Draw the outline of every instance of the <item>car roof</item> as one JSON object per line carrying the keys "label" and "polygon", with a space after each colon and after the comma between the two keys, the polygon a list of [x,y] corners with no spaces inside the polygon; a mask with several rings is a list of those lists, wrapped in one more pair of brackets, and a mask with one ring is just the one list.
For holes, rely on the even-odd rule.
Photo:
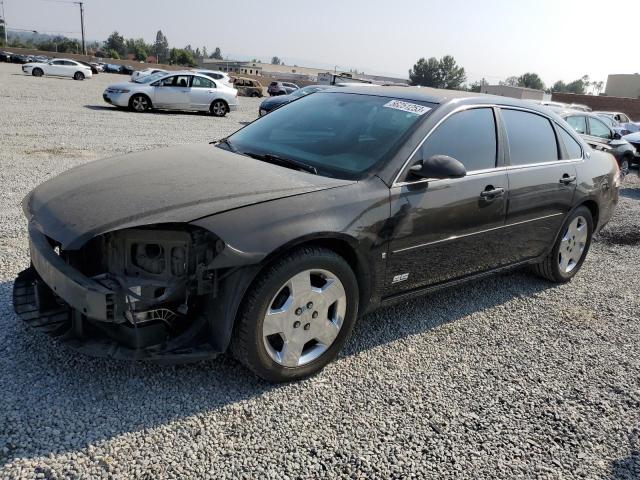
{"label": "car roof", "polygon": [[428,87],[404,87],[384,86],[380,88],[372,88],[361,86],[350,86],[346,87],[337,87],[323,92],[350,93],[386,97],[403,100],[408,100],[421,101],[443,105],[454,101],[462,105],[478,103],[481,104],[494,104],[498,105],[519,107],[539,112],[546,115],[549,113],[549,108],[527,100],[523,100],[500,96],[471,92],[455,90],[439,89]]}

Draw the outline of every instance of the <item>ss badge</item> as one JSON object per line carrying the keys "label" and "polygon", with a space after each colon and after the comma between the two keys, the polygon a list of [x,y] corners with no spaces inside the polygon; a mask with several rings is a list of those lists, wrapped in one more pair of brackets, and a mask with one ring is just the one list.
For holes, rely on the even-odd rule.
{"label": "ss badge", "polygon": [[409,273],[402,273],[404,274],[400,274],[393,277],[392,284],[398,283],[407,280],[409,276]]}

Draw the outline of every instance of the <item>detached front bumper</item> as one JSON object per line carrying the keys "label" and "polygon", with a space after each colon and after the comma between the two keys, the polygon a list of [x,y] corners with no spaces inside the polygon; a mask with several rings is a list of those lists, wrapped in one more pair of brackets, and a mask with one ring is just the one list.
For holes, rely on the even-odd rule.
{"label": "detached front bumper", "polygon": [[[172,363],[190,362],[214,358],[219,353],[192,331],[185,332],[190,340],[186,343],[180,339],[167,339],[165,330],[161,326],[139,327],[117,322],[122,313],[117,311],[116,296],[121,293],[112,290],[76,270],[59,256],[45,235],[30,225],[29,230],[29,243],[32,266],[19,274],[14,283],[13,299],[15,312],[27,324],[59,339],[64,343],[76,350],[91,356]],[[194,322],[193,329],[199,326]]]}

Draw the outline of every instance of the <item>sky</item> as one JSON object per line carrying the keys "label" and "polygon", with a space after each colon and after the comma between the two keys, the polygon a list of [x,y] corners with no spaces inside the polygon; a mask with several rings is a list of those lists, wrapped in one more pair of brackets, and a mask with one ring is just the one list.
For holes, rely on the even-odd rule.
{"label": "sky", "polygon": [[[105,40],[114,29],[126,37],[141,38],[152,43],[159,28],[166,35],[171,46],[181,48],[188,44],[194,48],[205,46],[210,53],[218,46],[229,59],[257,58],[267,62],[276,55],[289,64],[343,69],[406,77],[409,69],[420,57],[441,57],[450,53],[466,71],[469,83],[485,78],[490,85],[511,76],[529,72],[537,72],[549,87],[557,80],[572,81],[586,74],[593,80],[606,80],[608,73],[636,73],[640,67],[630,54],[632,49],[625,48],[624,20],[599,0],[335,0],[289,2],[218,0],[84,0],[86,38],[93,40]],[[79,7],[68,0],[3,0],[8,27],[49,32],[80,32]],[[640,19],[640,1],[632,0],[624,4],[624,19]],[[71,37],[79,37],[79,33],[64,33]]]}

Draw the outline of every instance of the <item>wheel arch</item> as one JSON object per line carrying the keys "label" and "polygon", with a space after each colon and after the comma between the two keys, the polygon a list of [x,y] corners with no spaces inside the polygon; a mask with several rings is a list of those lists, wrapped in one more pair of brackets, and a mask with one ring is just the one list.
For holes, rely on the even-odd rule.
{"label": "wheel arch", "polygon": [[597,227],[598,227],[600,207],[596,201],[592,199],[587,199],[575,207],[576,208],[583,206],[587,207],[590,211],[592,215],[593,222],[594,228],[594,232],[597,231]]}
{"label": "wheel arch", "polygon": [[230,110],[229,104],[227,100],[222,97],[216,97],[211,101],[209,109],[211,111],[212,108],[214,103],[218,101],[222,101],[225,105],[228,113]]}
{"label": "wheel arch", "polygon": [[128,104],[129,108],[131,108],[133,99],[137,96],[142,96],[146,98],[149,102],[149,108],[153,108],[153,102],[149,95],[145,93],[140,92],[136,92],[129,97]]}

